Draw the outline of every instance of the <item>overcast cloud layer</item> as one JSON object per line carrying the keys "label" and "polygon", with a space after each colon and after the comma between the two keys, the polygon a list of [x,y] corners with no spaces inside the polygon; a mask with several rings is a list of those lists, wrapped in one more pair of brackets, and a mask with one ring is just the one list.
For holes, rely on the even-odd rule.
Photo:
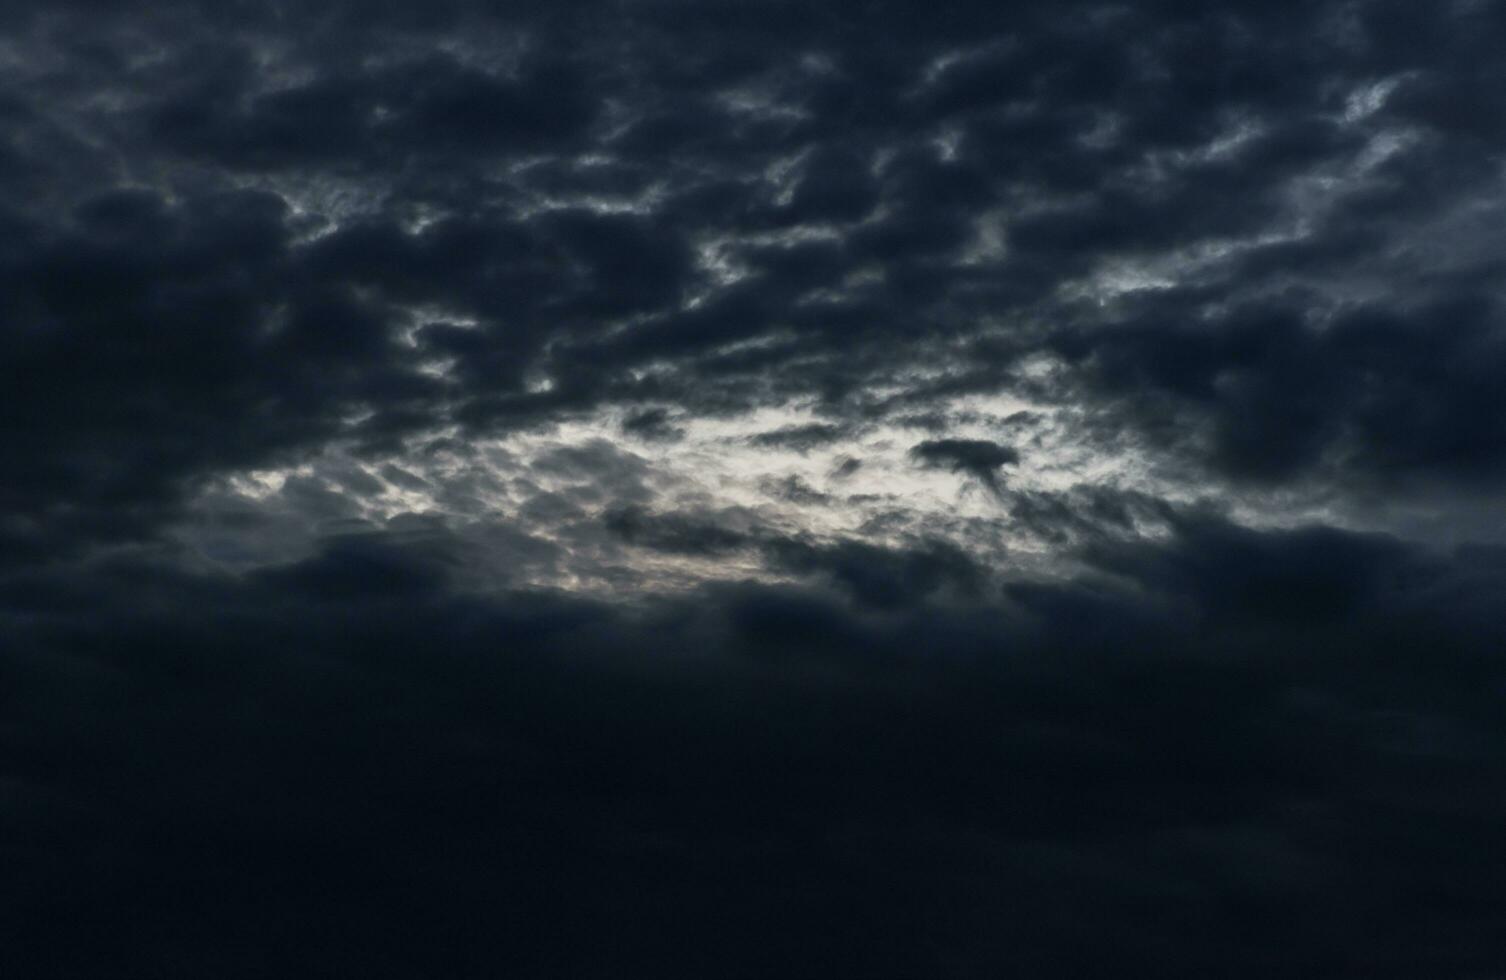
{"label": "overcast cloud layer", "polygon": [[1506,544],[1498,506],[1506,492],[1506,2],[833,3],[85,2],[0,4],[0,974],[21,977],[1385,977],[1478,980],[1506,975]]}

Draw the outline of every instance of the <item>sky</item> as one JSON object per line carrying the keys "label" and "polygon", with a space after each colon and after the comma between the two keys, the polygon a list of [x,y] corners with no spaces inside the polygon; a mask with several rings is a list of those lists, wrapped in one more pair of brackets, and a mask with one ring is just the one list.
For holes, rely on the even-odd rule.
{"label": "sky", "polygon": [[663,0],[570,3],[366,0],[23,0],[0,5],[0,973],[18,978],[551,977],[901,978],[1304,977],[1484,980],[1506,976],[1506,402],[1506,1],[1150,0],[1141,3]]}

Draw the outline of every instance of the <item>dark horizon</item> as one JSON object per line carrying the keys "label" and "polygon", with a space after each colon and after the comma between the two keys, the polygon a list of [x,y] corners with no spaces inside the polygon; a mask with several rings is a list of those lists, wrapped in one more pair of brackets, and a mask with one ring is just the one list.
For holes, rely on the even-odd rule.
{"label": "dark horizon", "polygon": [[0,968],[4,978],[521,977],[1304,977],[1484,980],[1506,976],[1506,319],[1506,2],[947,3],[636,0],[591,4],[24,0],[0,7]]}

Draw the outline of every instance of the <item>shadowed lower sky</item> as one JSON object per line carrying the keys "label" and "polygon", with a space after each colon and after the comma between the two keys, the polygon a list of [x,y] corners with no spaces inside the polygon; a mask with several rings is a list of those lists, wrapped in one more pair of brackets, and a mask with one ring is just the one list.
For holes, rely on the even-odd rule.
{"label": "shadowed lower sky", "polygon": [[22,1],[0,6],[0,974],[28,977],[1328,977],[1484,980],[1506,972],[1506,539],[1498,507],[1506,488],[1506,2],[827,3],[642,0],[585,4]]}

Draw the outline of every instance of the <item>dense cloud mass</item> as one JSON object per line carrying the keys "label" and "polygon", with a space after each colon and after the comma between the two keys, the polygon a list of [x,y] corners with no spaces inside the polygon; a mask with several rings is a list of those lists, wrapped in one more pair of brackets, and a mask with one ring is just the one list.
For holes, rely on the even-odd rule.
{"label": "dense cloud mass", "polygon": [[1506,2],[933,3],[627,0],[606,4],[25,1],[0,10],[0,972],[21,978],[370,976],[1341,977],[1483,980],[1506,972],[1506,541],[1496,507],[1506,489]]}

